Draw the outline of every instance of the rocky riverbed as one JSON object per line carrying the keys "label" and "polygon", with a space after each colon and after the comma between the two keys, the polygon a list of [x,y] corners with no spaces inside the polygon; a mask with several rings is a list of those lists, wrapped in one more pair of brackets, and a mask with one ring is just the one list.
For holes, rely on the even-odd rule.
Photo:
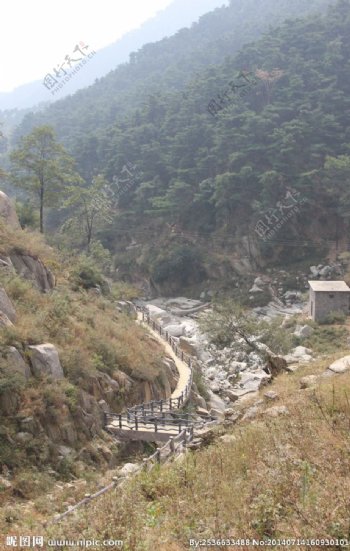
{"label": "rocky riverbed", "polygon": [[[234,347],[219,349],[211,343],[207,337],[199,330],[198,317],[210,308],[210,304],[184,297],[170,298],[158,298],[147,301],[140,301],[140,304],[146,307],[152,319],[156,321],[173,337],[178,341],[180,347],[195,358],[210,396],[209,403],[198,400],[198,405],[221,413],[234,402],[249,394],[256,392],[264,385],[270,381],[271,375],[265,371],[266,362],[261,355],[251,349],[243,339],[237,339]],[[255,309],[255,314],[269,320],[277,315],[282,316],[281,322],[286,324],[289,317],[302,312],[306,305],[299,300],[299,295],[294,293],[289,299],[289,304],[285,304],[281,301],[274,301],[263,309]],[[297,346],[284,357],[291,371],[297,368],[300,363],[312,361],[312,351],[302,346]],[[295,327],[294,334],[301,339],[307,337],[313,331],[309,325]]]}

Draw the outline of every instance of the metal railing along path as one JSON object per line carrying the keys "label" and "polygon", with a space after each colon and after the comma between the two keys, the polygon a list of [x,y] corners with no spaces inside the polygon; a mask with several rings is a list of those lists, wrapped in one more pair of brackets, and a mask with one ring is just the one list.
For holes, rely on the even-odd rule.
{"label": "metal railing along path", "polygon": [[[153,331],[157,333],[161,337],[170,345],[174,353],[182,362],[186,363],[189,369],[189,373],[187,383],[178,396],[142,403],[126,409],[126,412],[121,414],[105,413],[105,429],[115,434],[121,434],[126,438],[129,430],[130,439],[142,439],[142,433],[149,441],[150,433],[154,432],[154,440],[161,435],[164,437],[167,433],[172,435],[181,434],[184,428],[194,425],[187,416],[177,416],[172,413],[184,407],[190,396],[193,379],[193,369],[192,358],[179,347],[177,341],[166,331],[156,321],[152,320],[147,310],[143,307],[135,307],[142,317],[142,322],[147,323]],[[174,415],[172,418],[169,414]]]}

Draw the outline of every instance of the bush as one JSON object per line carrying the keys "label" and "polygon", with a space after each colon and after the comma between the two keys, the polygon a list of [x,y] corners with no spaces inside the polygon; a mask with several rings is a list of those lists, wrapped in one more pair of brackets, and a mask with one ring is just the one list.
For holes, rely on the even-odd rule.
{"label": "bush", "polygon": [[93,241],[90,247],[90,251],[89,255],[92,259],[94,263],[98,266],[101,271],[107,274],[111,273],[112,262],[112,258],[111,254],[109,250],[103,247],[102,243],[99,241]]}
{"label": "bush", "polygon": [[33,229],[39,229],[39,213],[35,209],[31,203],[27,202],[23,203],[16,200],[16,209],[20,224],[23,229],[27,227]]}
{"label": "bush", "polygon": [[337,311],[331,311],[326,318],[318,322],[322,325],[343,324],[344,324],[346,320],[346,316],[344,313]]}
{"label": "bush", "polygon": [[85,255],[80,256],[80,260],[74,270],[71,274],[71,281],[72,281],[74,290],[78,290],[79,286],[85,289],[93,288],[99,286],[102,288],[104,285],[104,280],[101,272],[94,262],[92,258]]}

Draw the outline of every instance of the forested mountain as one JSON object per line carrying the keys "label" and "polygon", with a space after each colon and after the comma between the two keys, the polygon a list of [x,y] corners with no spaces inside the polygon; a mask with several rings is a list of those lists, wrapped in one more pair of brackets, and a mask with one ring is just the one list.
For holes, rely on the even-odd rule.
{"label": "forested mountain", "polygon": [[[50,122],[78,161],[81,174],[88,180],[101,171],[109,182],[121,174],[126,163],[137,167],[139,175],[135,183],[120,195],[114,220],[98,236],[118,256],[119,265],[127,272],[148,271],[156,285],[168,282],[171,273],[183,284],[213,275],[207,265],[231,260],[235,269],[239,265],[249,271],[265,261],[296,261],[320,253],[346,239],[349,205],[347,183],[350,171],[349,146],[349,106],[350,2],[342,0],[324,15],[290,19],[277,28],[272,28],[258,41],[247,45],[233,55],[248,36],[258,35],[271,21],[275,3],[263,2],[234,3],[202,18],[191,30],[183,30],[174,37],[145,47],[131,58],[131,64],[123,66],[91,88],[53,106],[42,116],[28,117],[21,133],[42,122]],[[138,242],[143,244],[142,256],[125,248]],[[277,19],[287,12],[288,2],[279,2]],[[300,15],[302,4],[295,1],[292,13]],[[189,80],[184,96],[180,91]],[[308,9],[320,4],[308,3]],[[243,12],[236,13],[239,4]]]}
{"label": "forested mountain", "polygon": [[[326,9],[331,0],[311,0],[306,3],[301,0],[288,1],[282,0],[277,3],[273,0],[231,0],[228,7],[221,7],[203,16],[190,28],[184,28],[171,37],[147,45],[130,55],[130,62],[122,64],[114,71],[87,89],[81,90],[73,96],[57,102],[44,112],[33,117],[27,116],[18,133],[23,134],[39,124],[50,124],[54,126],[59,136],[76,156],[80,158],[83,150],[95,152],[99,134],[97,130],[103,129],[123,119],[135,108],[143,109],[149,96],[171,91],[182,91],[186,85],[201,79],[200,74],[203,69],[211,65],[221,64],[225,58],[234,55],[245,44],[258,38],[272,26],[277,24],[289,17],[295,17]],[[86,169],[82,159],[82,168]]]}
{"label": "forested mountain", "polygon": [[[90,85],[98,78],[102,77],[114,69],[121,63],[127,62],[130,53],[140,48],[146,43],[155,41],[171,35],[181,28],[189,25],[201,15],[228,2],[225,0],[185,0],[174,0],[169,6],[144,23],[139,28],[129,32],[109,46],[97,51],[97,55],[91,58],[83,71],[76,73],[72,79],[60,90],[53,97],[43,85],[44,74],[41,80],[22,85],[9,92],[0,92],[0,110],[17,109],[25,109],[36,105],[40,102],[50,102],[64,97]],[[94,44],[90,44],[90,51],[94,48]]]}

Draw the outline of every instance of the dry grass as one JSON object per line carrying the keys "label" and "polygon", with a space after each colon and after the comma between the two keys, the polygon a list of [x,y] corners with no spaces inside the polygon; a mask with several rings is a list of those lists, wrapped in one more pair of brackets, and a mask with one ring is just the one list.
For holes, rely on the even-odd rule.
{"label": "dry grass", "polygon": [[12,228],[9,229],[6,225],[0,222],[0,254],[7,255],[11,251],[30,255],[36,258],[38,257],[50,268],[56,268],[60,266],[57,254],[52,248],[48,246],[43,235],[35,231],[25,230],[15,230]]}
{"label": "dry grass", "polygon": [[[25,355],[30,356],[29,345],[51,342],[57,347],[65,376],[63,381],[52,381],[48,378],[31,377],[23,389],[23,380],[12,381],[11,392],[18,392],[20,399],[20,408],[15,417],[0,417],[0,475],[3,464],[8,466],[19,498],[34,498],[44,494],[54,482],[46,472],[52,465],[56,469],[57,457],[52,442],[48,443],[45,434],[39,433],[28,446],[16,441],[20,418],[35,416],[45,427],[45,421],[60,426],[60,419],[74,423],[77,404],[81,389],[93,395],[97,378],[104,372],[116,380],[121,390],[106,398],[113,412],[124,409],[130,398],[136,399],[144,382],[154,382],[158,390],[161,386],[159,380],[163,350],[160,344],[149,338],[149,334],[131,318],[118,312],[112,300],[90,293],[83,289],[73,290],[70,276],[75,267],[73,260],[60,257],[59,253],[47,246],[42,238],[35,233],[15,232],[9,234],[0,226],[0,253],[5,254],[18,250],[25,254],[38,255],[58,276],[58,286],[51,292],[43,295],[31,283],[0,269],[0,286],[4,287],[16,309],[17,321],[13,327],[2,328],[0,332],[0,352],[8,346],[14,346]],[[76,465],[72,465],[57,476],[69,478],[69,474],[80,476],[76,471]],[[0,502],[13,502],[13,496],[0,487]],[[8,383],[8,371],[2,371],[0,366],[0,388],[5,388]],[[128,287],[115,284],[115,292],[121,298]],[[75,447],[81,447],[86,444],[84,435]],[[132,378],[130,389],[124,374]],[[43,484],[34,483],[43,475]],[[109,441],[109,447],[114,452],[114,444]],[[64,439],[55,444],[68,444]],[[92,437],[87,435],[86,440]]]}
{"label": "dry grass", "polygon": [[[125,486],[97,500],[88,508],[69,518],[61,524],[42,529],[47,536],[70,538],[111,538],[124,540],[124,549],[128,551],[184,550],[189,548],[189,539],[222,538],[350,538],[350,374],[322,380],[316,391],[299,389],[299,379],[306,374],[323,371],[324,365],[302,369],[294,374],[280,377],[272,386],[280,394],[276,403],[265,400],[260,413],[252,420],[239,423],[231,429],[234,440],[226,444],[218,437],[208,448],[187,454],[182,461],[156,469],[152,473],[139,475]],[[282,404],[287,406],[289,413],[275,418],[265,414],[265,409]]]}

